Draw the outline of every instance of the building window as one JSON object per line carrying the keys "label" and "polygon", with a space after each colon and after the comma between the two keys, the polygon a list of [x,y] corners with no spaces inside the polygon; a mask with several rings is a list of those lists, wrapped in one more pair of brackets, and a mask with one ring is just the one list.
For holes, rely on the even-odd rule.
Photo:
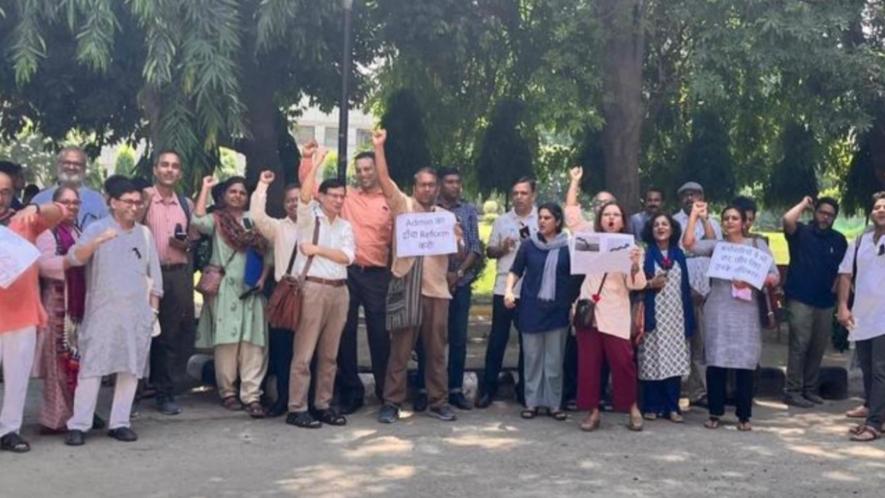
{"label": "building window", "polygon": [[325,130],[324,142],[323,143],[326,147],[333,150],[337,150],[338,146],[338,137],[339,127],[326,127]]}
{"label": "building window", "polygon": [[296,143],[300,145],[305,144],[312,140],[316,138],[315,135],[316,131],[314,126],[304,126],[298,125],[295,129],[295,135]]}
{"label": "building window", "polygon": [[372,144],[372,133],[370,130],[362,129],[356,129],[356,146],[358,150],[366,149],[367,148],[371,148]]}

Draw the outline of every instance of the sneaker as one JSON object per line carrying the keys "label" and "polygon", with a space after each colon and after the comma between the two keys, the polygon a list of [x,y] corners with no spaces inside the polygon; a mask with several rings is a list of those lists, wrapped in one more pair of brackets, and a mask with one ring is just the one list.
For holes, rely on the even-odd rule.
{"label": "sneaker", "polygon": [[448,422],[455,421],[457,418],[453,410],[450,405],[446,404],[438,407],[431,407],[428,411],[428,415],[438,419],[439,420]]}
{"label": "sneaker", "polygon": [[449,394],[449,404],[459,409],[464,410],[471,410],[472,406],[463,393],[459,392]]}
{"label": "sneaker", "polygon": [[818,394],[811,392],[807,392],[803,394],[803,398],[815,404],[824,404],[824,399],[820,396]]}
{"label": "sneaker", "polygon": [[803,408],[809,408],[814,406],[813,402],[805,398],[799,396],[789,395],[784,395],[783,402],[788,405]]}
{"label": "sneaker", "polygon": [[428,400],[426,392],[416,392],[413,402],[413,410],[416,412],[422,412],[426,410],[428,405]]}
{"label": "sneaker", "polygon": [[177,404],[171,396],[158,396],[156,399],[157,410],[162,414],[171,416],[179,414],[182,412],[182,408]]}
{"label": "sneaker", "polygon": [[131,429],[127,427],[119,427],[108,431],[108,436],[119,441],[124,442],[132,442],[137,441],[138,438],[136,433]]}
{"label": "sneaker", "polygon": [[399,409],[395,406],[390,404],[386,404],[381,407],[378,416],[378,422],[387,424],[391,424],[397,421],[399,417]]}

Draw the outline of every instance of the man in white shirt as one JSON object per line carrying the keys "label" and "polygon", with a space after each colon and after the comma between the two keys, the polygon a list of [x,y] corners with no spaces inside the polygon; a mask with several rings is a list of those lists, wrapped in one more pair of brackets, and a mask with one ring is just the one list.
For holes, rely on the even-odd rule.
{"label": "man in white shirt", "polygon": [[[476,402],[477,408],[487,408],[497,395],[498,379],[510,334],[511,327],[515,319],[515,309],[506,309],[503,299],[506,279],[520,244],[537,231],[537,209],[534,204],[536,192],[536,183],[533,178],[523,177],[516,181],[511,190],[512,209],[495,220],[490,237],[487,250],[487,255],[498,260],[497,265],[493,301],[492,323],[485,358],[484,374],[481,384],[481,393]],[[519,378],[523,378],[522,346],[520,337]],[[519,296],[520,283],[516,284],[514,295]]]}
{"label": "man in white shirt", "polygon": [[[78,223],[80,230],[85,229],[90,223],[108,215],[108,209],[106,200],[102,194],[83,185],[86,175],[87,157],[84,151],[78,147],[65,147],[59,153],[56,159],[58,185],[66,185],[70,186],[78,190],[81,202],[81,206],[78,217]],[[38,204],[50,203],[57,185],[45,189],[37,194],[30,202]]]}
{"label": "man in white shirt", "polygon": [[[710,289],[707,274],[711,258],[705,257],[695,257],[688,253],[687,266],[694,304],[697,329],[690,339],[691,355],[691,365],[690,374],[685,384],[685,391],[691,403],[700,406],[706,406],[705,372],[703,368],[704,356],[703,302]],[[693,204],[705,200],[704,189],[698,182],[687,182],[678,189],[677,193],[682,209],[673,215],[674,219],[679,223],[683,232],[688,224],[688,220]],[[695,227],[696,240],[705,239],[722,239],[722,233],[720,225],[713,218],[705,217]]]}
{"label": "man in white shirt", "polygon": [[[873,195],[873,204],[870,217],[873,222],[874,229],[864,233],[849,245],[839,269],[837,316],[840,323],[850,331],[849,340],[854,341],[858,358],[863,375],[864,389],[868,407],[866,422],[852,429],[851,439],[855,441],[872,441],[880,436],[885,418],[885,284],[885,201],[885,191]],[[849,306],[849,297],[853,284],[854,300]]]}
{"label": "man in white shirt", "polygon": [[[272,171],[263,171],[256,189],[251,198],[250,212],[259,232],[273,244],[275,281],[279,282],[286,273],[298,240],[297,223],[297,211],[300,195],[300,188],[293,183],[284,188],[285,195],[284,202],[285,218],[279,219],[268,216],[266,209],[268,188],[276,177]],[[269,331],[268,352],[268,360],[269,373],[275,377],[277,398],[273,405],[266,412],[267,416],[272,417],[283,415],[287,412],[290,369],[293,353],[293,331],[270,327]]]}
{"label": "man in white shirt", "polygon": [[[349,294],[347,286],[347,266],[353,262],[355,255],[354,235],[350,224],[340,216],[347,188],[344,182],[336,178],[323,180],[318,190],[318,202],[312,202],[317,168],[322,164],[325,153],[319,152],[311,166],[311,170],[304,180],[297,209],[297,238],[300,242],[292,274],[299,275],[307,268],[302,290],[301,314],[295,339],[290,378],[288,424],[303,428],[319,428],[324,423],[338,426],[346,424],[346,418],[331,407],[340,338],[347,317]],[[314,406],[317,412],[318,420],[308,411],[308,396],[311,376],[310,364],[316,350],[317,356]],[[316,225],[319,224],[317,243],[313,242]]]}

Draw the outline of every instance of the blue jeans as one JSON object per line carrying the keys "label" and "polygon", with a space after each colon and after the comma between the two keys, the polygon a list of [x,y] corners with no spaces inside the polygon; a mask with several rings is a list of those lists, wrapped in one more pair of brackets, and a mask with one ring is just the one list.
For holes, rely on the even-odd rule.
{"label": "blue jeans", "polygon": [[[450,394],[461,392],[463,385],[463,381],[466,359],[466,351],[469,316],[472,294],[471,284],[456,287],[453,293],[448,312],[448,385]],[[420,341],[415,345],[418,358],[418,368],[416,378],[416,388],[422,391],[425,387],[425,360],[423,348]]]}

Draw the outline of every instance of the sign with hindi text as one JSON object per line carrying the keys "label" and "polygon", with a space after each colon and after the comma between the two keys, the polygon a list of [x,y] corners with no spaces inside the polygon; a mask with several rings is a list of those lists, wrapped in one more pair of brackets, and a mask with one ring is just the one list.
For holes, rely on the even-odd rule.
{"label": "sign with hindi text", "polygon": [[719,242],[716,246],[706,275],[710,278],[718,278],[728,280],[737,280],[746,282],[755,288],[761,290],[772,264],[772,258],[770,254],[751,246],[724,242]]}
{"label": "sign with hindi text", "polygon": [[455,215],[448,211],[439,211],[437,212],[415,213],[405,213],[397,216],[395,225],[396,233],[396,257],[407,257],[451,254],[457,252],[457,243],[454,229],[456,222]]}

